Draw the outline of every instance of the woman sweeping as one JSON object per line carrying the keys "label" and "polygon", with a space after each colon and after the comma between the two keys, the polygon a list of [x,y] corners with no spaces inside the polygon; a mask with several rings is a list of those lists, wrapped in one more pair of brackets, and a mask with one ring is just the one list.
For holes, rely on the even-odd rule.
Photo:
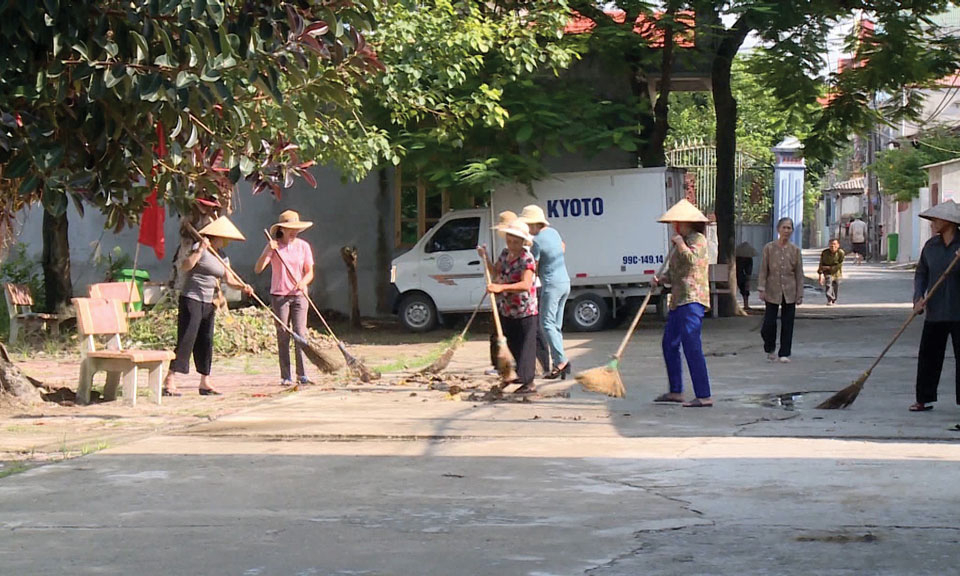
{"label": "woman sweeping", "polygon": [[[496,281],[489,284],[487,288],[491,294],[504,294],[497,302],[507,344],[516,361],[517,383],[522,384],[514,393],[523,394],[535,392],[534,380],[536,369],[536,340],[539,327],[538,303],[534,282],[536,262],[525,246],[533,242],[528,226],[517,218],[501,229],[505,234],[507,249],[503,251],[493,266],[493,275]],[[482,260],[487,261],[486,248],[478,247]]]}
{"label": "woman sweeping", "polygon": [[[669,392],[656,398],[655,402],[680,402],[685,407],[709,407],[713,405],[706,363],[702,350],[701,333],[703,316],[709,305],[708,260],[708,243],[704,232],[707,219],[694,205],[684,199],[677,203],[661,217],[658,221],[672,224],[674,234],[671,239],[673,245],[667,270],[664,278],[654,278],[654,282],[670,284],[670,309],[662,342],[662,350],[667,369]],[[684,403],[681,347],[686,358],[696,399]]]}
{"label": "woman sweeping", "polygon": [[570,292],[570,280],[564,260],[565,245],[560,235],[555,229],[550,227],[542,209],[535,205],[529,205],[523,208],[520,219],[527,223],[533,236],[533,244],[531,252],[537,263],[537,276],[542,284],[539,302],[541,326],[549,345],[553,369],[543,378],[548,379],[565,379],[570,373],[572,367],[564,352],[562,330],[563,319],[565,304]]}
{"label": "woman sweeping", "polygon": [[[260,274],[269,264],[271,268],[271,285],[272,307],[276,315],[298,335],[307,338],[307,325],[308,305],[305,293],[314,277],[314,261],[311,247],[307,242],[297,237],[300,232],[312,226],[312,222],[301,221],[298,212],[288,210],[280,214],[277,223],[270,227],[271,241],[267,244],[255,265],[255,273]],[[290,359],[290,334],[278,324],[277,331],[279,360],[281,376],[281,386],[288,387],[292,385]],[[305,372],[305,361],[302,346],[298,341],[295,345],[295,363],[298,385],[311,383]]]}
{"label": "woman sweeping", "polygon": [[245,240],[245,238],[226,216],[222,216],[200,230],[202,240],[192,246],[190,254],[181,261],[180,267],[185,276],[184,286],[179,299],[177,341],[175,352],[176,356],[170,365],[168,374],[164,381],[163,396],[182,396],[175,384],[175,373],[189,374],[189,361],[192,353],[196,370],[201,376],[199,386],[199,395],[221,395],[210,383],[209,379],[212,363],[215,310],[214,300],[220,282],[224,281],[248,294],[253,292],[252,288],[229,275],[226,270],[207,249],[212,248],[219,251],[231,240]]}
{"label": "woman sweeping", "polygon": [[[792,343],[796,306],[802,304],[803,296],[803,267],[801,249],[789,241],[794,229],[794,224],[791,218],[781,218],[777,224],[778,239],[764,246],[758,279],[759,296],[766,306],[761,333],[768,360],[789,363],[792,352]],[[778,309],[780,313],[780,345],[779,352],[775,354],[777,343],[777,321]]]}

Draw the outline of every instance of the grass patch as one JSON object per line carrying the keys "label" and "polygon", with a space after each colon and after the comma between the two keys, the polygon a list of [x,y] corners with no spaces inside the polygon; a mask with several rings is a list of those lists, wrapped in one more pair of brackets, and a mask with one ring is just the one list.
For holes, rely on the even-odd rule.
{"label": "grass patch", "polygon": [[109,444],[105,441],[98,441],[96,445],[88,445],[86,444],[81,447],[81,455],[85,456],[108,448]]}
{"label": "grass patch", "polygon": [[441,341],[435,349],[428,353],[422,356],[411,358],[404,356],[398,358],[392,362],[375,366],[371,368],[377,372],[386,373],[395,372],[405,370],[417,370],[426,367],[438,359],[452,344],[456,336]]}
{"label": "grass patch", "polygon": [[29,466],[21,462],[11,462],[13,463],[8,463],[0,467],[0,479],[16,474],[23,472],[29,469]]}

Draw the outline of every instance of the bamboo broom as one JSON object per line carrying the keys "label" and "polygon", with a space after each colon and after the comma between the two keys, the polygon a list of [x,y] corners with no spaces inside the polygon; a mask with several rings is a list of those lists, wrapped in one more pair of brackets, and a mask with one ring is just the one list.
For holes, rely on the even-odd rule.
{"label": "bamboo broom", "polygon": [[487,295],[485,291],[482,297],[475,307],[463,330],[453,341],[440,357],[428,366],[419,371],[422,374],[435,374],[440,372],[447,368],[452,359],[455,352],[464,341],[467,333],[470,327]]}
{"label": "bamboo broom", "polygon": [[[619,368],[620,362],[625,349],[635,330],[653,294],[657,287],[651,287],[644,299],[621,343],[610,362],[603,366],[587,370],[576,375],[575,378],[585,390],[604,394],[611,397],[620,398],[625,397],[625,390]],[[666,268],[673,253],[672,247],[664,262],[655,276],[660,277]]]}
{"label": "bamboo broom", "polygon": [[[338,368],[338,362],[327,355],[326,351],[314,346],[309,341],[293,331],[281,321],[279,317],[273,312],[272,308],[262,301],[256,294],[252,292],[251,297],[269,312],[269,313],[280,326],[290,334],[293,339],[301,345],[307,358],[319,369],[324,372],[335,372]],[[212,247],[208,247],[209,252],[226,270],[240,284],[246,284]],[[202,237],[199,233],[188,221],[185,226],[189,232],[202,241]]]}
{"label": "bamboo broom", "polygon": [[[304,289],[302,293],[323,324],[329,335],[336,343],[338,348],[343,356],[349,370],[355,372],[363,382],[367,383],[380,378],[380,373],[369,369],[357,358],[348,352],[342,342],[332,330],[322,314]],[[291,279],[296,280],[293,272],[278,251],[275,251],[281,264]],[[265,228],[263,231],[269,242],[273,240],[268,232]]]}
{"label": "bamboo broom", "polygon": [[[872,371],[879,363],[888,351],[904,332],[911,322],[918,316],[918,312],[914,310],[894,335],[869,368],[848,386],[815,407],[819,409],[844,409],[854,402],[863,388]],[[933,295],[960,260],[960,250],[958,250],[948,266],[929,290],[923,300],[927,301]]]}

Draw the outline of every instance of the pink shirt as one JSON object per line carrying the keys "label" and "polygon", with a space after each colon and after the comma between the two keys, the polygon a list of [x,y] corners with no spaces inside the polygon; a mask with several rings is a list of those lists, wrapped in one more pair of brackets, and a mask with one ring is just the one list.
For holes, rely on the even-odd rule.
{"label": "pink shirt", "polygon": [[[313,256],[311,247],[307,242],[299,238],[295,238],[291,243],[285,245],[280,243],[278,249],[279,254],[283,259],[283,263],[279,259],[276,252],[271,252],[270,260],[271,268],[271,295],[284,296],[299,294],[295,286],[303,277],[307,266],[313,266]],[[286,271],[287,267],[291,270],[292,275]],[[286,263],[286,269],[283,264]]]}

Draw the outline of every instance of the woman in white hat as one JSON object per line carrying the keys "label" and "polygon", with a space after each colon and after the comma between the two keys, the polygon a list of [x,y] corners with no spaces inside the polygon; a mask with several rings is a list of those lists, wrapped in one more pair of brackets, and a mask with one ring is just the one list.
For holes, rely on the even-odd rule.
{"label": "woman in white hat", "polygon": [[[926,292],[944,273],[960,248],[960,206],[951,200],[937,205],[921,213],[920,217],[930,220],[933,237],[924,244],[916,269],[914,280],[914,311],[926,314],[919,348],[916,384],[916,402],[909,407],[910,411],[926,411],[933,408],[932,403],[938,401],[937,393],[948,336],[952,341],[954,355],[960,359],[960,267],[955,267],[936,291],[928,297]],[[960,368],[955,373],[956,389],[956,401],[960,405]]]}
{"label": "woman in white hat", "polygon": [[541,325],[549,344],[553,369],[543,378],[548,379],[565,379],[570,374],[572,367],[564,352],[562,329],[565,305],[570,292],[571,285],[564,258],[565,245],[559,233],[549,224],[541,207],[534,205],[524,207],[519,218],[527,223],[533,236],[532,254],[537,262],[537,276],[542,284],[539,303]]}
{"label": "woman in white hat", "polygon": [[[768,243],[763,249],[760,270],[758,274],[758,288],[760,299],[765,302],[765,312],[761,330],[761,335],[768,360],[789,363],[792,352],[792,343],[796,306],[802,305],[804,280],[802,256],[801,249],[789,241],[794,229],[794,224],[792,218],[784,217],[777,222],[778,239]],[[780,347],[777,353],[777,323],[778,309],[780,316]]]}
{"label": "woman in white hat", "polygon": [[[545,372],[549,371],[550,363],[550,353],[546,341],[546,337],[542,329],[542,323],[538,332],[536,346],[536,357]],[[509,224],[518,218],[517,214],[509,210],[499,212],[497,224],[491,228],[502,238],[506,237],[504,230]],[[496,368],[498,351],[498,337],[492,325],[490,326],[490,357],[491,365],[495,367],[486,371],[486,375],[495,375],[499,373]],[[535,288],[538,294],[538,301],[540,294],[540,286],[539,281],[535,276]],[[529,250],[529,246],[525,244],[525,249]]]}
{"label": "woman in white hat", "polygon": [[[534,282],[536,263],[529,251],[524,248],[532,242],[527,225],[518,218],[500,229],[505,235],[507,248],[501,254],[493,266],[494,280],[488,286],[488,291],[493,294],[504,294],[497,302],[508,347],[516,360],[518,377],[515,383],[522,384],[515,392],[521,394],[535,392],[534,380],[536,369],[536,341],[539,328],[538,303]],[[486,248],[478,247],[482,260],[487,261]]]}
{"label": "woman in white hat", "polygon": [[[261,274],[269,264],[271,268],[271,287],[272,307],[276,315],[296,333],[306,339],[307,329],[308,303],[305,294],[314,277],[314,259],[310,244],[297,237],[299,233],[312,226],[312,222],[301,221],[298,213],[290,209],[281,213],[276,224],[270,227],[271,240],[265,247],[255,265],[255,273]],[[292,386],[290,359],[290,334],[278,325],[276,329],[278,341],[278,352],[282,387]],[[304,354],[301,344],[295,342],[295,364],[298,384],[307,384],[311,382],[306,375]]]}
{"label": "woman in white hat", "polygon": [[[706,363],[702,350],[701,334],[703,317],[710,304],[708,276],[709,259],[707,238],[704,233],[707,219],[690,201],[682,199],[663,215],[658,221],[672,224],[674,235],[670,238],[673,245],[665,277],[653,279],[657,283],[669,283],[671,287],[670,310],[662,341],[662,350],[667,369],[669,392],[656,397],[655,402],[677,402],[686,407],[709,407],[713,405]],[[684,403],[681,347],[686,358],[696,399]]]}
{"label": "woman in white hat", "polygon": [[185,275],[184,285],[179,299],[176,356],[170,364],[169,370],[164,382],[163,396],[181,396],[174,382],[176,373],[189,374],[189,361],[192,354],[196,370],[201,376],[199,386],[199,395],[221,395],[219,391],[210,385],[209,379],[212,363],[214,328],[216,307],[214,301],[220,282],[224,281],[250,295],[253,289],[230,275],[221,263],[209,252],[209,247],[219,251],[231,240],[246,240],[240,232],[226,216],[222,216],[201,229],[202,240],[192,246],[190,254],[180,262],[180,269]]}

